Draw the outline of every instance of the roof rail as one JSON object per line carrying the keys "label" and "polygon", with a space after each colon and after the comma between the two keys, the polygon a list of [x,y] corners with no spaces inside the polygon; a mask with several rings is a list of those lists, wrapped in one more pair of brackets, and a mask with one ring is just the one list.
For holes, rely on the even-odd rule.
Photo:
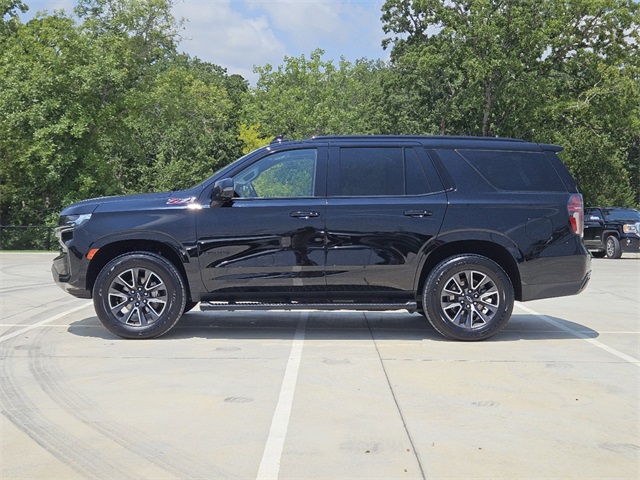
{"label": "roof rail", "polygon": [[287,142],[290,141],[286,139],[282,136],[284,135],[278,135],[269,143],[272,144],[279,144],[283,142]]}
{"label": "roof rail", "polygon": [[461,140],[487,142],[498,141],[520,143],[528,143],[524,140],[504,137],[494,137],[439,135],[323,135],[321,136],[314,136],[308,139],[311,140],[352,140],[367,139],[390,140],[394,140],[398,139],[403,140],[431,140],[438,141]]}

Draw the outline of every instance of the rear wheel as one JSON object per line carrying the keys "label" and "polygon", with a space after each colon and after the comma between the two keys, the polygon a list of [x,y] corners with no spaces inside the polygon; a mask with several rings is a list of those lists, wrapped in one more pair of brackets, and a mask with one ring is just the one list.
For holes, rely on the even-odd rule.
{"label": "rear wheel", "polygon": [[93,297],[95,309],[99,319],[108,330],[121,337],[141,339],[158,337],[169,331],[177,322],[185,310],[186,290],[182,277],[173,264],[161,256],[146,252],[134,252],[117,257],[106,265],[99,274],[94,285]]}
{"label": "rear wheel", "polygon": [[506,325],[512,313],[514,301],[514,293],[512,284],[508,276],[498,264],[485,257],[477,255],[459,255],[448,258],[435,267],[425,282],[422,299],[426,315],[433,327],[445,337],[456,340],[469,341],[484,340],[500,332]]}
{"label": "rear wheel", "polygon": [[621,258],[622,254],[622,250],[618,238],[611,234],[606,241],[606,256],[611,259],[617,259]]}
{"label": "rear wheel", "polygon": [[593,251],[591,253],[594,258],[604,258],[606,254],[606,251]]}

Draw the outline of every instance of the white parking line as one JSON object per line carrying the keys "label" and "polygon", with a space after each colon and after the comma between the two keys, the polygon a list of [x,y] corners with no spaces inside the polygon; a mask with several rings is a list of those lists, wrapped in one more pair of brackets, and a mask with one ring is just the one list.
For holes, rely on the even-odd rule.
{"label": "white parking line", "polygon": [[309,313],[303,312],[297,326],[278,401],[273,417],[265,448],[257,475],[256,480],[276,480],[279,474],[280,464],[289,422],[301,359],[307,320]]}
{"label": "white parking line", "polygon": [[619,351],[600,342],[577,330],[574,330],[552,319],[518,303],[517,307],[534,316],[578,338],[582,339],[603,350],[621,359],[640,367],[640,360]]}
{"label": "white parking line", "polygon": [[2,342],[14,338],[23,334],[29,331],[43,326],[49,323],[53,322],[85,308],[93,304],[89,302],[85,304],[68,310],[26,327],[20,330],[4,335],[0,336],[0,342]]}

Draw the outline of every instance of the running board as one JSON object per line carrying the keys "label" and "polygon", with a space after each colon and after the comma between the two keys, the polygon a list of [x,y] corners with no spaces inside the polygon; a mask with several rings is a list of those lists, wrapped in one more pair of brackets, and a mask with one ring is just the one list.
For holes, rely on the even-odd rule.
{"label": "running board", "polygon": [[357,310],[372,311],[405,310],[414,313],[417,309],[417,302],[413,301],[394,303],[354,303],[350,302],[304,303],[275,303],[253,302],[226,302],[211,301],[200,303],[200,310],[207,311],[213,310],[218,311],[266,310]]}

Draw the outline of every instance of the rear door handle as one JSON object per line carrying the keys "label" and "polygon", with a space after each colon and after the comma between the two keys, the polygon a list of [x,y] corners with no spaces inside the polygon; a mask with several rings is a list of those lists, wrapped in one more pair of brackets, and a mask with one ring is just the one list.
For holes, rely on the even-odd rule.
{"label": "rear door handle", "polygon": [[295,211],[290,213],[290,217],[297,218],[314,218],[319,217],[319,213],[317,212],[311,212]]}
{"label": "rear door handle", "polygon": [[428,217],[433,216],[433,212],[432,211],[422,210],[407,210],[403,212],[405,216],[422,218],[424,217]]}

